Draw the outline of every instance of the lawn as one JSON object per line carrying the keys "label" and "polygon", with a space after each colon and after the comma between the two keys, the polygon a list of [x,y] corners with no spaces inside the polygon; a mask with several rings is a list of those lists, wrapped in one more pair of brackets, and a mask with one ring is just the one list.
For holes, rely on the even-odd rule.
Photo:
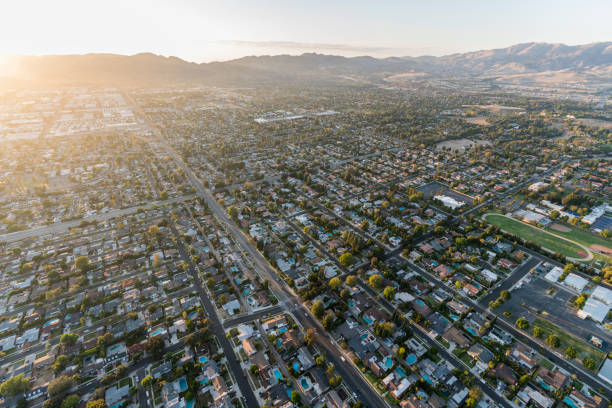
{"label": "lawn", "polygon": [[557,231],[549,227],[546,228],[546,230],[574,241],[587,247],[589,247],[592,245],[599,245],[612,248],[612,241],[611,241],[593,233],[588,230],[582,229],[567,225],[568,224],[562,224],[565,226],[572,229],[569,232]]}
{"label": "lawn", "polygon": [[585,258],[578,254],[585,251],[577,245],[554,236],[541,229],[501,215],[491,214],[485,218],[490,223],[499,227],[506,232],[537,244],[546,249],[553,252],[557,252],[569,257],[576,258]]}
{"label": "lawn", "polygon": [[599,367],[605,357],[604,353],[592,347],[585,341],[571,335],[552,323],[546,320],[538,318],[534,321],[533,325],[541,328],[543,334],[541,338],[546,339],[549,335],[553,334],[557,335],[560,341],[560,347],[557,349],[563,353],[568,346],[572,346],[576,350],[578,359],[580,360],[589,357],[594,359],[596,367]]}

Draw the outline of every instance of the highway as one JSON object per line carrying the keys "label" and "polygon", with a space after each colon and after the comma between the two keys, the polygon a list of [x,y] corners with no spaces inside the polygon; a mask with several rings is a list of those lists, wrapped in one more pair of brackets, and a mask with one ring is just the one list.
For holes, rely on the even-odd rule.
{"label": "highway", "polygon": [[148,204],[121,209],[108,211],[108,212],[74,220],[56,223],[50,225],[37,227],[30,229],[0,235],[0,242],[12,242],[34,237],[47,235],[65,231],[71,228],[77,227],[83,222],[99,222],[121,216],[133,214],[141,210],[151,209],[156,206],[163,206],[167,204],[181,202],[193,198],[193,194],[189,196],[183,196],[163,201],[155,201]]}

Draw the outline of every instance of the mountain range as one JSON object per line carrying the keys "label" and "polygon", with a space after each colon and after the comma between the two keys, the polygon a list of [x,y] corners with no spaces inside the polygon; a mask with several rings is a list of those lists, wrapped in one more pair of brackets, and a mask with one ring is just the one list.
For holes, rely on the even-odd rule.
{"label": "mountain range", "polygon": [[409,77],[444,78],[455,77],[490,78],[525,77],[554,73],[575,74],[572,78],[609,82],[612,78],[612,42],[599,42],[585,45],[569,46],[561,44],[535,43],[518,44],[505,48],[454,54],[440,57],[425,56],[419,57],[393,57],[379,59],[367,56],[350,58],[338,56],[309,53],[296,56],[285,55],[269,56],[251,56],[223,62],[201,63],[188,62],[176,57],[165,57],[149,53],[143,53],[134,55],[102,54],[31,56],[12,56],[2,76],[7,84],[11,82],[54,84],[155,85],[159,86],[178,83],[199,83],[211,85],[247,85],[261,83],[304,82],[337,82],[360,81],[377,82]]}

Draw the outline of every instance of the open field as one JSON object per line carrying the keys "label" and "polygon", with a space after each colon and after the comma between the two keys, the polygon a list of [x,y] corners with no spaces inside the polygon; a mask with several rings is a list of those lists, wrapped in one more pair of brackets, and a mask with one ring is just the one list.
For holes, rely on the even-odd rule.
{"label": "open field", "polygon": [[576,244],[565,240],[549,233],[541,229],[502,215],[494,214],[489,214],[484,217],[488,222],[499,227],[506,232],[517,236],[521,238],[538,244],[543,248],[553,252],[558,252],[568,257],[578,259],[586,259],[585,250]]}
{"label": "open field", "polygon": [[564,228],[554,228],[555,223],[551,227],[544,229],[569,239],[575,242],[599,251],[602,252],[612,252],[612,241],[595,234],[587,230],[583,230],[579,228],[571,227],[563,225]]}
{"label": "open field", "polygon": [[560,341],[560,345],[558,349],[562,352],[569,346],[573,347],[577,353],[577,358],[582,361],[585,358],[589,357],[594,359],[596,367],[599,367],[605,357],[605,354],[591,346],[585,341],[573,336],[547,320],[538,318],[533,323],[534,326],[539,326],[542,330],[542,338],[546,339],[550,334],[556,334]]}
{"label": "open field", "polygon": [[[484,140],[461,138],[463,139],[459,139],[447,140],[436,144],[436,149],[440,150],[444,148],[449,148],[454,151],[463,151],[473,146],[488,145],[492,144],[488,141]],[[483,125],[486,123],[478,123]]]}

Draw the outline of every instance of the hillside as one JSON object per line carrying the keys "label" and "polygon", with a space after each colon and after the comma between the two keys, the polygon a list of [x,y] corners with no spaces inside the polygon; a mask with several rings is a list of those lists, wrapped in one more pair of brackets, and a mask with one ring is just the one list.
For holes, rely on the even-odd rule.
{"label": "hillside", "polygon": [[512,75],[529,75],[556,72],[575,73],[585,77],[610,79],[612,75],[612,41],[576,46],[568,46],[560,44],[534,43],[519,44],[506,48],[448,55],[441,57],[395,57],[380,59],[366,56],[350,58],[310,53],[297,56],[288,55],[247,57],[229,61],[197,64],[174,57],[166,57],[145,53],[130,56],[111,54],[32,56],[13,57],[14,66],[10,78],[27,83],[60,84],[104,84],[161,85],[173,83],[236,84],[240,85],[267,82],[337,82],[351,78],[377,81],[387,77],[417,74],[422,77],[496,77]]}

